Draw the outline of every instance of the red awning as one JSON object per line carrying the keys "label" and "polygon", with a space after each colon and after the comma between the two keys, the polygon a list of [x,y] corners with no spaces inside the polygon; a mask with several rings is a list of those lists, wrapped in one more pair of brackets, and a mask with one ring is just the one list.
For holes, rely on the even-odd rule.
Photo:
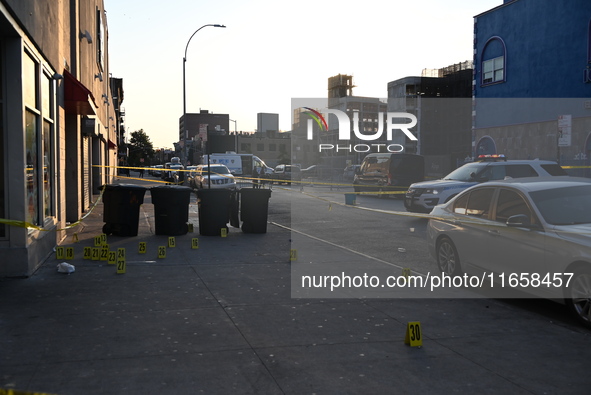
{"label": "red awning", "polygon": [[118,146],[116,144],[109,139],[108,142],[108,148],[110,149],[114,149]]}
{"label": "red awning", "polygon": [[65,105],[66,112],[71,112],[82,115],[96,115],[95,107],[96,108],[95,99],[91,91],[88,89],[69,72],[64,69],[64,83]]}

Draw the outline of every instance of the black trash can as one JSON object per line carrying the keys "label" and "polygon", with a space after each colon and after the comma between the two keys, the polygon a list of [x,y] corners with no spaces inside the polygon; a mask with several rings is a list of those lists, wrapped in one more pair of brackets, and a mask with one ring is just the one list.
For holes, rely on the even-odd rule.
{"label": "black trash can", "polygon": [[118,236],[137,236],[138,232],[139,216],[139,209],[143,201],[146,188],[142,186],[131,184],[109,184],[99,187],[104,190],[103,197],[104,209],[103,220],[105,224],[102,232],[108,235],[112,234]]}
{"label": "black trash can", "polygon": [[155,235],[165,235],[174,236],[187,234],[188,230],[188,210],[192,189],[184,186],[170,185],[161,185],[150,188],[150,192],[154,206],[155,218]]}
{"label": "black trash can", "polygon": [[236,228],[240,228],[239,208],[240,194],[239,190],[232,190],[230,197],[230,208],[229,221],[231,226]]}
{"label": "black trash can", "polygon": [[228,229],[227,224],[229,221],[230,201],[231,191],[226,189],[200,189],[197,191],[198,201],[199,225],[199,231],[200,235],[209,236],[220,236],[222,228]]}
{"label": "black trash can", "polygon": [[242,231],[246,233],[267,233],[268,203],[271,193],[271,189],[265,189],[243,188],[240,190],[241,198],[241,205],[240,209],[242,224]]}

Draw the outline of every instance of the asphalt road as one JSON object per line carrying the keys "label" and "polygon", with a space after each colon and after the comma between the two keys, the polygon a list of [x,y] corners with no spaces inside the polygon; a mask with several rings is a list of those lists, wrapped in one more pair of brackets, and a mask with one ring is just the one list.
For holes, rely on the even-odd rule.
{"label": "asphalt road", "polygon": [[[269,207],[269,222],[291,229],[293,239],[321,241],[332,252],[310,251],[310,260],[317,264],[326,263],[329,270],[321,273],[333,274],[342,268],[377,274],[389,273],[400,275],[403,268],[410,268],[413,274],[439,273],[435,260],[429,253],[426,237],[426,230],[428,219],[407,213],[402,200],[393,197],[385,198],[358,194],[355,206],[346,205],[344,194],[348,189],[331,189],[325,186],[306,186],[302,189],[299,185],[274,187]],[[552,301],[533,298],[529,295],[514,291],[504,299],[495,299],[495,302],[529,313],[539,314],[540,326],[545,326],[548,322],[573,328],[578,331],[586,331],[568,313],[563,305]],[[485,304],[487,299],[485,293],[469,290],[462,294],[457,306],[460,311],[472,303],[469,299],[482,299]],[[351,265],[343,264],[341,254],[344,250],[360,257]],[[369,298],[388,298],[389,294],[369,294]],[[337,263],[331,267],[334,251],[338,251]],[[343,296],[364,297],[368,296],[353,293]],[[368,259],[376,264],[368,269],[367,263]],[[303,242],[299,247],[305,250],[307,243]],[[398,295],[394,297],[404,297],[409,295]]]}

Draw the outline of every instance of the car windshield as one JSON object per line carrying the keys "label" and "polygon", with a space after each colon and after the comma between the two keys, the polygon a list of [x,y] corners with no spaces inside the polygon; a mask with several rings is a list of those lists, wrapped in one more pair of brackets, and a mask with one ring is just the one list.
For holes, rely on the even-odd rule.
{"label": "car windshield", "polygon": [[[217,165],[213,166],[210,166],[210,172],[213,174],[230,174],[230,173],[227,167],[222,165]],[[207,166],[203,167],[203,172],[207,172],[208,170]]]}
{"label": "car windshield", "polygon": [[461,167],[448,174],[443,180],[451,180],[468,182],[470,181],[474,181],[474,178],[470,176],[473,172],[477,175],[479,171],[481,171],[486,167],[479,164],[469,164]]}
{"label": "car windshield", "polygon": [[567,225],[591,223],[591,210],[588,208],[591,207],[591,185],[550,189],[529,193],[546,222],[553,225]]}

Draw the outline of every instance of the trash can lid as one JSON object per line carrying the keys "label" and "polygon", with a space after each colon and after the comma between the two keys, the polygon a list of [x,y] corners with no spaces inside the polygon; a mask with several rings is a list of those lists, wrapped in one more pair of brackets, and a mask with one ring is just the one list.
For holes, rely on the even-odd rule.
{"label": "trash can lid", "polygon": [[150,190],[159,189],[172,189],[181,191],[184,190],[192,191],[192,188],[188,187],[189,186],[171,185],[159,185],[149,188]]}
{"label": "trash can lid", "polygon": [[99,187],[100,190],[105,189],[107,190],[120,189],[140,190],[144,191],[148,189],[146,187],[134,184],[106,184]]}

